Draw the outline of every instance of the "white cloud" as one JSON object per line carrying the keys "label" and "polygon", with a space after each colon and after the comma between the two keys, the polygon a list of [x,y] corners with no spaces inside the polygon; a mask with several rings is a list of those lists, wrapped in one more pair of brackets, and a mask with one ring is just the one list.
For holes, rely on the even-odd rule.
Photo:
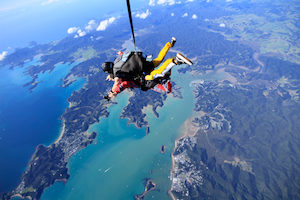
{"label": "white cloud", "polygon": [[89,21],[87,26],[85,26],[85,30],[88,32],[94,30],[96,30],[97,26],[97,24],[95,20],[91,20]]}
{"label": "white cloud", "polygon": [[[75,38],[77,38],[82,37],[86,35],[90,32],[95,30],[100,31],[104,31],[108,26],[114,22],[116,18],[112,17],[111,18],[104,20],[100,22],[99,27],[98,24],[95,20],[90,20],[86,26],[82,29],[78,27],[71,27],[67,30],[68,34],[75,34],[74,37]],[[149,11],[147,11],[146,14],[148,13],[149,15]]]}
{"label": "white cloud", "polygon": [[0,61],[4,60],[4,59],[6,56],[8,52],[7,51],[3,51],[0,55]]}
{"label": "white cloud", "polygon": [[158,0],[157,3],[159,5],[167,5],[165,4],[170,5],[174,5],[176,3],[175,0]]}
{"label": "white cloud", "polygon": [[197,15],[195,14],[193,14],[192,17],[192,19],[197,19]]}
{"label": "white cloud", "polygon": [[104,31],[108,26],[114,22],[116,18],[114,17],[112,17],[106,20],[101,21],[98,27],[97,26],[97,31]]}
{"label": "white cloud", "polygon": [[141,13],[139,13],[135,15],[137,17],[143,19],[147,18],[151,13],[148,8],[146,11],[147,12]]}
{"label": "white cloud", "polygon": [[207,3],[210,3],[212,1],[210,0],[206,0]]}
{"label": "white cloud", "polygon": [[150,0],[149,2],[149,6],[155,6],[155,0]]}
{"label": "white cloud", "polygon": [[67,30],[68,34],[72,34],[78,31],[79,29],[79,27],[71,27]]}
{"label": "white cloud", "polygon": [[226,25],[224,23],[220,23],[222,24],[219,24],[219,26],[224,28]]}
{"label": "white cloud", "polygon": [[187,17],[188,15],[188,13],[185,13],[181,16],[183,17]]}
{"label": "white cloud", "polygon": [[51,4],[59,1],[60,0],[48,0],[41,3],[42,7],[43,6]]}
{"label": "white cloud", "polygon": [[[155,6],[156,4],[159,5],[170,5],[179,4],[183,3],[181,1],[171,0],[157,0],[157,2],[154,0],[149,0],[149,6]],[[187,0],[187,2],[190,1],[195,1],[193,0]]]}
{"label": "white cloud", "polygon": [[171,13],[172,18],[175,14],[173,13]]}
{"label": "white cloud", "polygon": [[85,36],[87,33],[86,32],[81,30],[80,28],[77,32],[78,36],[81,37]]}
{"label": "white cloud", "polygon": [[226,2],[232,2],[232,0],[226,0]]}
{"label": "white cloud", "polygon": [[195,0],[188,0],[185,2],[193,2]]}

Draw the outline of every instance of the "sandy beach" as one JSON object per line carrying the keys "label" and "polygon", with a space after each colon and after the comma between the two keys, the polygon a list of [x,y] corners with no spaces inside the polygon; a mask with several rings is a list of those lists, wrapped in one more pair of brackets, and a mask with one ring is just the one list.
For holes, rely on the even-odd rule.
{"label": "sandy beach", "polygon": [[63,120],[62,123],[62,128],[59,136],[55,142],[53,143],[56,144],[62,139],[60,138],[62,138],[65,131],[65,120]]}

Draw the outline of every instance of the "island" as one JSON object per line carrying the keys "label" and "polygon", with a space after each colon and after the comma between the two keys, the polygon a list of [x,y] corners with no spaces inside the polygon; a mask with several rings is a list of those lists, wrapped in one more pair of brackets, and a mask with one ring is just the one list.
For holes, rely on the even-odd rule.
{"label": "island", "polygon": [[151,179],[147,179],[144,192],[142,194],[138,194],[133,197],[137,200],[143,200],[146,195],[157,188],[157,186]]}

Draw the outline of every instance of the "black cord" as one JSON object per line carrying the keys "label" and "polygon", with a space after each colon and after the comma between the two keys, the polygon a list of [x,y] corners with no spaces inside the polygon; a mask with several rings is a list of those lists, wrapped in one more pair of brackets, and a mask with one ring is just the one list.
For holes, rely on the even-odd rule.
{"label": "black cord", "polygon": [[131,28],[133,38],[134,48],[135,46],[135,38],[133,26],[132,18],[130,4],[130,0],[127,0],[127,5],[129,18],[130,22]]}

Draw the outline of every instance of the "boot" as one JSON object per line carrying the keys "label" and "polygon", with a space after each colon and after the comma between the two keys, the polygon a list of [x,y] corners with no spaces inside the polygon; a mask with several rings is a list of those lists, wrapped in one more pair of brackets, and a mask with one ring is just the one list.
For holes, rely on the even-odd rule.
{"label": "boot", "polygon": [[191,66],[192,65],[193,65],[192,61],[187,58],[181,54],[179,53],[178,52],[174,60],[176,64],[179,64],[177,65],[182,64],[187,64]]}
{"label": "boot", "polygon": [[174,46],[176,42],[176,38],[174,37],[173,36],[170,44],[171,44],[171,48],[172,47]]}

